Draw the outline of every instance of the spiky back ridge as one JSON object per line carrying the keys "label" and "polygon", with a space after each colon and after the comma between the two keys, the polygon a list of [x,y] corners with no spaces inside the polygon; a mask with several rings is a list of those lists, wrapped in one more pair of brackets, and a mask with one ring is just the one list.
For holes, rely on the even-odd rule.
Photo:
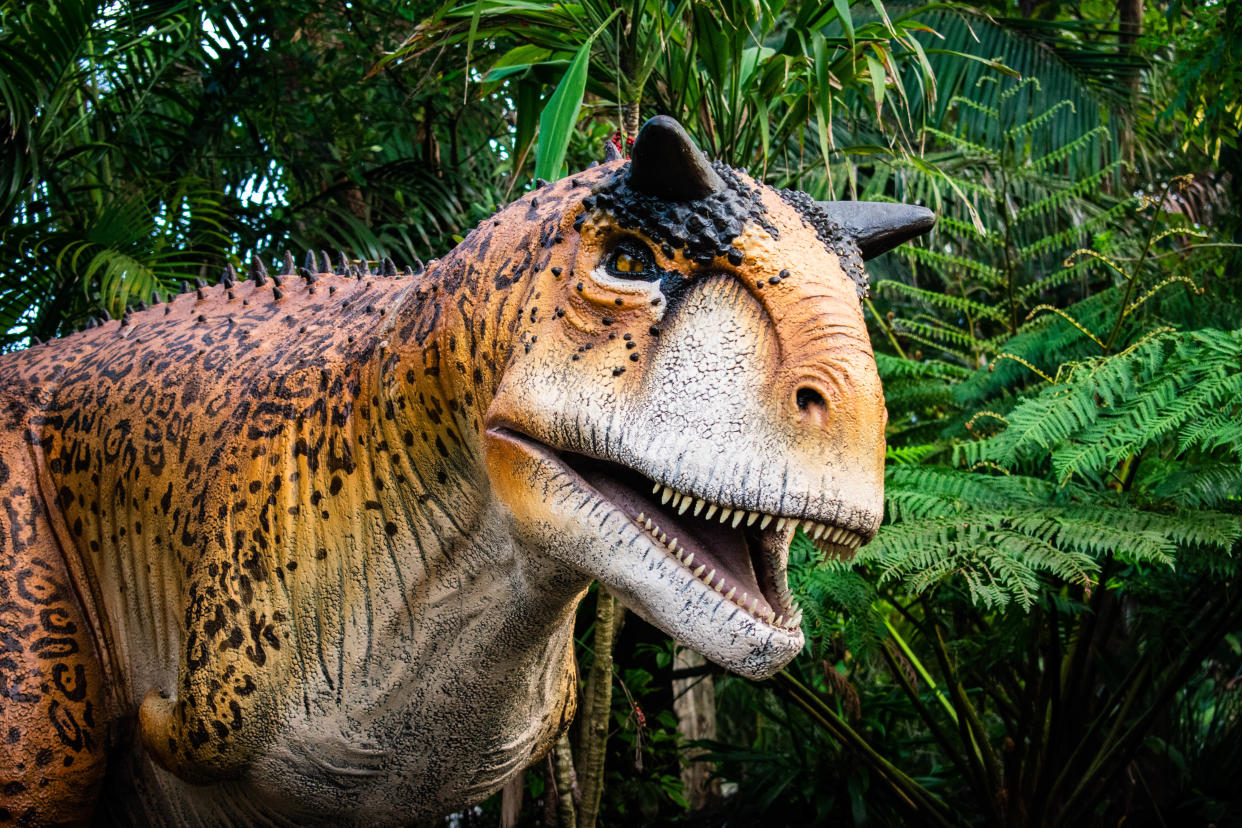
{"label": "spiky back ridge", "polygon": [[[408,278],[420,275],[426,270],[424,264],[416,258],[413,266],[407,265],[399,268],[391,257],[376,261],[376,269],[372,271],[369,260],[362,258],[349,258],[343,250],[338,252],[335,266],[328,252],[307,250],[302,267],[296,267],[291,253],[286,250],[281,268],[271,276],[259,256],[252,257],[248,270],[249,280],[261,288],[272,282],[274,299],[280,300],[293,285],[285,285],[286,280],[299,278],[309,286],[315,284],[322,275],[331,274],[357,280],[369,278]],[[181,281],[178,291],[162,293],[158,288],[153,293],[152,305],[161,305],[165,299],[170,303],[178,296],[192,292],[201,300],[207,298],[210,284],[202,278],[196,278],[192,284],[186,280]],[[230,262],[224,268],[217,283],[227,291],[232,290],[246,278],[239,275]],[[91,330],[113,320],[107,309],[101,309],[97,315],[91,314],[81,330]],[[151,307],[141,299],[125,311],[120,320],[122,328],[131,323],[135,315]],[[35,346],[46,344],[38,337],[31,337],[31,344]],[[74,328],[66,337],[78,333],[80,329]]]}

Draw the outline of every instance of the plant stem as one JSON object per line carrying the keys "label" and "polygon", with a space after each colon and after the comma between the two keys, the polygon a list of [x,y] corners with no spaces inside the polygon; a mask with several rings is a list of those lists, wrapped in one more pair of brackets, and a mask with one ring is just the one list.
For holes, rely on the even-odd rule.
{"label": "plant stem", "polygon": [[554,750],[554,780],[556,793],[557,811],[560,828],[577,828],[577,818],[573,794],[573,766],[572,753],[567,733],[562,734]]}
{"label": "plant stem", "polygon": [[948,816],[949,810],[947,805],[889,762],[873,748],[812,691],[796,679],[786,669],[777,674],[777,680],[784,685],[791,698],[842,744],[858,752],[871,768],[900,796],[903,801],[923,818],[936,825],[946,826],[953,825]]}
{"label": "plant stem", "polygon": [[[1104,345],[1104,353],[1109,353],[1127,315],[1127,308],[1131,300],[1144,264],[1148,256],[1155,233],[1157,221],[1157,216],[1153,215],[1149,223],[1143,249],[1131,273],[1116,321]],[[1164,204],[1172,188],[1175,179],[1169,179],[1156,206],[1160,207]]]}
{"label": "plant stem", "polygon": [[612,673],[615,620],[618,610],[615,600],[602,586],[598,588],[594,640],[594,657],[585,692],[588,698],[580,733],[580,748],[576,764],[580,771],[579,775],[582,792],[582,800],[578,823],[579,828],[594,828],[602,795],[608,726],[611,713]]}

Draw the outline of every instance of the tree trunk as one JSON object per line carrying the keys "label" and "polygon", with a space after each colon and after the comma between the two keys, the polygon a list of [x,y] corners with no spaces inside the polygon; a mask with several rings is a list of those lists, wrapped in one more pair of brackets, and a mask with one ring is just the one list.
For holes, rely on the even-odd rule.
{"label": "tree trunk", "polygon": [[[713,740],[717,737],[714,683],[710,674],[673,680],[674,708],[678,721],[678,731],[684,741]],[[711,780],[713,768],[710,763],[698,760],[692,751],[684,751],[681,756],[681,777],[691,812],[702,809],[712,797],[719,794],[718,785]],[[674,658],[673,670],[682,670],[701,667],[706,664],[704,657],[693,650],[679,648]]]}
{"label": "tree trunk", "polygon": [[[640,108],[640,101],[631,101],[624,106],[623,115],[623,143],[628,143],[628,140],[636,137],[639,128]],[[623,150],[628,156],[628,147],[623,145]]]}
{"label": "tree trunk", "polygon": [[501,828],[515,828],[520,818],[525,783],[525,771],[521,771],[507,782],[502,789],[502,800],[500,820]]}
{"label": "tree trunk", "polygon": [[[1142,31],[1143,0],[1117,0],[1119,22],[1118,39],[1119,53],[1126,58],[1132,58],[1135,54],[1136,43]],[[1137,68],[1128,69],[1127,85],[1129,89],[1131,105],[1122,115],[1119,139],[1122,157],[1127,163],[1134,165],[1134,116],[1140,91],[1141,71]]]}

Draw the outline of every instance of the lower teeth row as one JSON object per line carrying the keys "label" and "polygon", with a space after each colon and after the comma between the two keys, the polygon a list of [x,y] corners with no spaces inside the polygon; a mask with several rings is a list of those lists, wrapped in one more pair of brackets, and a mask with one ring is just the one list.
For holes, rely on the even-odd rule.
{"label": "lower teeth row", "polygon": [[690,569],[695,578],[705,583],[723,596],[727,600],[732,601],[755,617],[777,626],[793,629],[798,627],[802,619],[802,610],[794,604],[789,615],[777,615],[768,607],[759,607],[759,597],[749,597],[747,591],[738,596],[736,586],[731,587],[727,593],[722,590],[726,581],[722,574],[716,582],[717,569],[712,568],[709,573],[705,564],[694,567],[694,553],[684,554],[684,550],[678,548],[676,538],[671,539],[644,513],[639,513],[637,520],[653,538],[663,544],[672,555],[688,569]]}

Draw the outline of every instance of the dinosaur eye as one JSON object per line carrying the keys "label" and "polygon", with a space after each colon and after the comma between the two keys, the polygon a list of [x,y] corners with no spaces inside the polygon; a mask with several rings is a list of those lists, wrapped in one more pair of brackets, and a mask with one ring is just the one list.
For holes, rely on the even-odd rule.
{"label": "dinosaur eye", "polygon": [[644,245],[634,240],[625,240],[618,244],[609,257],[606,263],[606,268],[611,275],[623,278],[630,278],[647,279],[655,272],[654,259],[649,249]]}

